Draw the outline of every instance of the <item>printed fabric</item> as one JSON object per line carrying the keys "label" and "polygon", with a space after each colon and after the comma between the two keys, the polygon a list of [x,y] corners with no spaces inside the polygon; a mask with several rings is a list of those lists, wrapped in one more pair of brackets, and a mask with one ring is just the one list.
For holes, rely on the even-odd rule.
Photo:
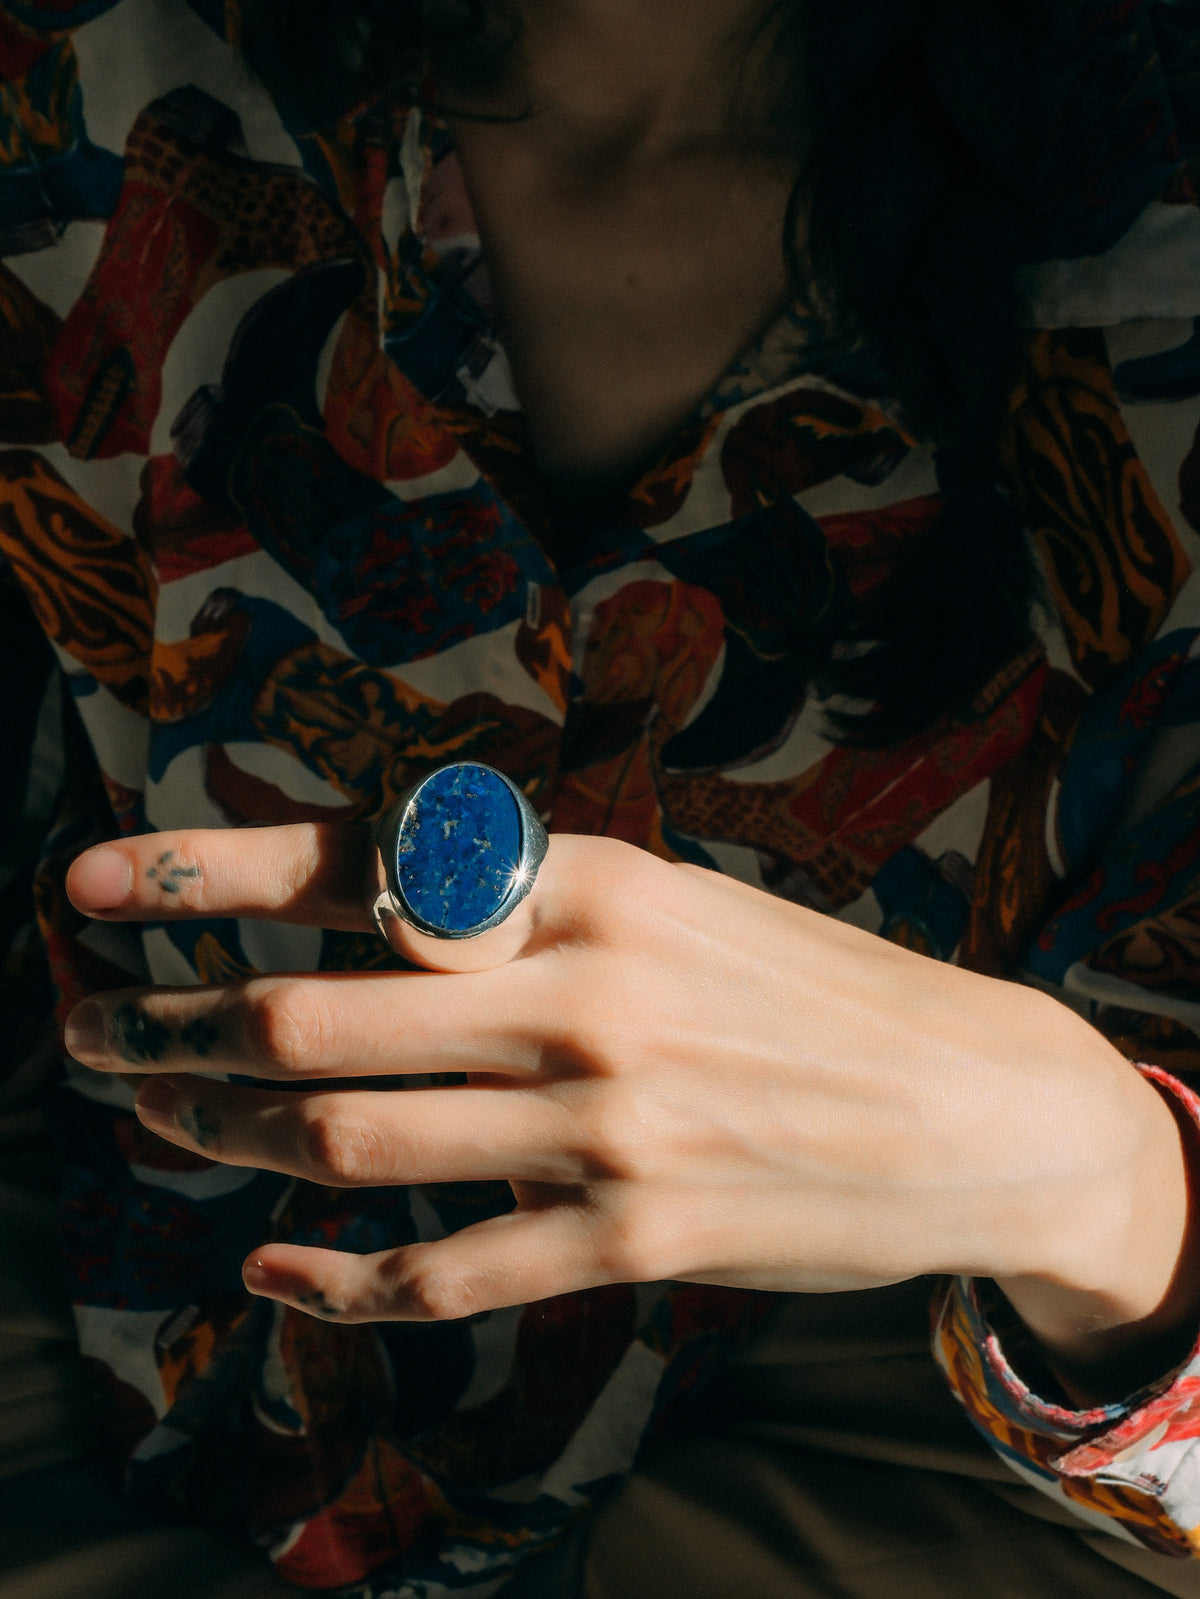
{"label": "printed fabric", "polygon": [[[1179,1097],[1200,1064],[1200,5],[1083,2],[1047,132],[1022,280],[1030,332],[1003,444],[1004,468],[1046,577],[1038,637],[957,715],[886,751],[834,746],[806,681],[803,641],[840,586],[866,595],[930,526],[939,504],[932,454],[858,356],[825,345],[797,311],[766,332],[615,514],[572,551],[557,550],[489,300],[487,273],[452,141],[419,110],[370,105],[322,134],[270,99],[238,61],[236,0],[2,0],[0,16],[0,550],[57,657],[67,701],[57,712],[66,777],[38,879],[38,909],[62,1012],[86,993],[133,982],[213,983],[256,971],[387,969],[394,960],[376,938],[228,920],[125,928],[84,923],[61,892],[66,862],[94,839],[178,827],[377,817],[415,777],[455,757],[487,761],[517,781],[554,830],[616,836],[670,859],[700,862],[932,956],[1058,992]],[[616,1480],[765,1306],[763,1297],[689,1285],[612,1286],[446,1325],[331,1326],[243,1293],[239,1262],[267,1237],[366,1250],[436,1237],[510,1206],[504,1184],[340,1192],[212,1163],[159,1141],[132,1116],[132,1089],[69,1064],[56,1112],[66,1169],[61,1231],[83,1348],[105,1385],[129,1493],[168,1514],[242,1520],[291,1581],[381,1599],[487,1594]],[[1075,1413],[1018,1377],[979,1284],[953,1283],[934,1305],[937,1355],[976,1425],[1030,1478],[1115,1532],[1182,1555],[1200,1544],[1199,1354],[1125,1405]],[[6,814],[19,814],[27,776],[4,770]]]}

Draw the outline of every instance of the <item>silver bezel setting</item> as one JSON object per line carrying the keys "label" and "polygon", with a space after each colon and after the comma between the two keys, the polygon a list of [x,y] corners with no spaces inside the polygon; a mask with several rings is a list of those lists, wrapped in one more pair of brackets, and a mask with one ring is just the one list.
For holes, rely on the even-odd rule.
{"label": "silver bezel setting", "polygon": [[[442,940],[459,941],[477,937],[502,923],[530,892],[549,845],[545,829],[525,794],[510,778],[482,761],[471,760],[449,763],[426,774],[406,790],[375,826],[375,838],[383,887],[372,907],[373,920],[381,936],[390,944],[385,920],[388,913],[420,932]],[[497,909],[486,919],[464,930],[448,930],[430,923],[409,905],[397,874],[398,843],[410,810],[424,787],[443,772],[459,767],[473,767],[489,773],[503,783],[516,803],[520,824],[520,841],[518,861],[512,887]]]}

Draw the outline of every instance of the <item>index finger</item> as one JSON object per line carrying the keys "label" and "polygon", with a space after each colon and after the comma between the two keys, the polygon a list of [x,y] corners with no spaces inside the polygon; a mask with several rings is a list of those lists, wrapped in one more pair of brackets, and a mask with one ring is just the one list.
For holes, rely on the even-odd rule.
{"label": "index finger", "polygon": [[[368,824],[306,823],[257,828],[191,830],[150,834],[96,846],[80,854],[67,873],[66,889],[75,907],[89,916],[110,921],[168,921],[207,918],[242,918],[355,932],[375,930],[371,909],[382,888],[380,856]],[[398,917],[389,918],[388,944],[410,962],[433,970],[460,972],[504,965],[521,953],[531,953],[562,937],[572,942],[597,936],[623,903],[641,926],[647,905],[663,899],[664,877],[675,868],[615,839],[555,834],[538,873],[536,885],[505,920],[477,936],[448,940],[418,931]]]}
{"label": "index finger", "polygon": [[66,891],[76,908],[95,919],[149,921],[212,917],[243,917],[353,932],[370,930],[369,906],[376,868],[371,829],[363,823],[302,823],[260,828],[163,832],[98,845],[84,852],[72,864],[66,876]]}

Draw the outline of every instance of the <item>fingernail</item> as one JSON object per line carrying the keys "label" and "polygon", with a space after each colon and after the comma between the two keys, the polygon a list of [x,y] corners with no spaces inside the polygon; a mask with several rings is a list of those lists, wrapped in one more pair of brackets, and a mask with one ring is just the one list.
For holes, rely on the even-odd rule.
{"label": "fingernail", "polygon": [[100,846],[86,852],[74,862],[69,875],[69,895],[79,909],[97,911],[118,909],[126,903],[132,891],[133,883],[132,863],[123,852]]}
{"label": "fingernail", "polygon": [[69,1054],[86,1063],[85,1057],[101,1055],[105,1052],[105,1042],[104,1013],[99,1005],[91,1001],[85,1001],[75,1007],[67,1019],[64,1030],[64,1043]]}
{"label": "fingernail", "polygon": [[268,1294],[278,1281],[275,1275],[259,1261],[245,1262],[242,1273],[244,1285],[252,1293]]}
{"label": "fingernail", "polygon": [[173,1125],[174,1117],[175,1090],[169,1079],[161,1077],[151,1077],[144,1081],[135,1098],[135,1111],[141,1121],[154,1131]]}

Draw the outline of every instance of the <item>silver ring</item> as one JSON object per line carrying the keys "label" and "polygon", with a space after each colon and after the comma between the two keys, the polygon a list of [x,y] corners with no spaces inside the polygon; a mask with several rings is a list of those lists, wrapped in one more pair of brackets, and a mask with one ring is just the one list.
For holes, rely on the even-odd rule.
{"label": "silver ring", "polygon": [[505,920],[530,891],[548,846],[546,832],[527,797],[508,777],[479,762],[459,762],[442,767],[409,788],[376,826],[375,839],[379,854],[379,891],[371,909],[377,930],[390,945],[389,919],[398,918],[421,932],[443,939],[475,938]]}

